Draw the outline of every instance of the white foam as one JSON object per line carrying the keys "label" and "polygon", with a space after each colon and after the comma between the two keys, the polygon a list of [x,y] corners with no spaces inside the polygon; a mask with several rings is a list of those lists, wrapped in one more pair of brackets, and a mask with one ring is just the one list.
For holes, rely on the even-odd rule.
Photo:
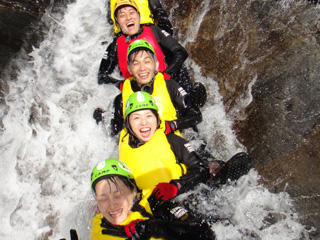
{"label": "white foam", "polygon": [[[30,55],[32,59],[18,58],[14,64],[19,68],[19,75],[17,79],[8,78],[9,90],[5,98],[6,106],[1,106],[1,114],[4,126],[0,141],[0,171],[1,175],[0,210],[0,239],[40,239],[49,234],[51,239],[69,238],[70,227],[77,229],[80,239],[88,239],[91,219],[94,207],[94,201],[90,189],[90,172],[95,163],[105,158],[117,156],[117,143],[110,135],[108,121],[111,116],[113,99],[120,92],[114,87],[97,85],[97,71],[106,46],[100,43],[106,40],[110,42],[112,29],[106,22],[106,10],[103,1],[95,0],[81,0],[69,5],[64,16],[60,15],[44,15],[43,22],[49,27],[47,37]],[[200,204],[198,210],[212,214],[230,218],[231,224],[217,223],[212,226],[217,233],[218,239],[247,239],[243,230],[247,229],[265,239],[276,239],[275,235],[283,237],[277,239],[293,239],[304,231],[302,227],[296,220],[289,197],[285,194],[272,194],[257,183],[258,175],[253,172],[236,187],[230,186],[214,192]],[[190,60],[189,65],[195,70],[196,78],[205,84],[209,93],[209,99],[203,110],[204,121],[199,125],[200,133],[208,142],[209,149],[219,158],[226,160],[235,153],[245,149],[237,141],[232,129],[232,120],[226,116],[217,85],[213,80],[202,76],[198,67]],[[92,117],[95,107],[101,107],[105,109],[106,124],[97,126]],[[283,217],[269,226],[263,222],[268,213]]]}

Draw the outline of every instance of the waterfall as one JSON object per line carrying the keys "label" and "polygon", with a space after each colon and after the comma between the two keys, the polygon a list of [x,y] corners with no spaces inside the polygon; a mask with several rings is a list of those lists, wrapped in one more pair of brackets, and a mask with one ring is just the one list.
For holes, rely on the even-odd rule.
{"label": "waterfall", "polygon": [[[0,146],[1,165],[0,222],[0,239],[52,239],[69,238],[69,232],[71,228],[77,229],[80,239],[89,239],[90,223],[94,213],[94,198],[90,189],[90,171],[96,163],[104,158],[117,157],[117,142],[110,136],[109,125],[112,109],[112,101],[120,91],[112,86],[97,86],[97,73],[100,61],[107,45],[100,43],[111,40],[112,27],[106,23],[106,7],[104,1],[94,0],[82,0],[69,4],[64,14],[45,13],[41,22],[48,27],[44,40],[28,56],[15,59],[8,68],[5,80],[8,84],[8,90],[5,94],[5,102],[0,109],[0,116],[2,120]],[[251,170],[249,174],[240,179],[237,185],[233,184],[214,190],[203,184],[197,187],[195,191],[184,194],[180,197],[182,201],[193,196],[191,204],[194,209],[208,219],[218,217],[224,219],[211,224],[219,239],[296,239],[307,238],[308,234],[302,225],[297,222],[297,217],[287,193],[273,194],[259,184],[259,176],[255,170]],[[201,76],[199,67],[190,59],[186,62],[194,71],[197,79],[206,85],[209,95],[208,103],[202,109],[204,121],[199,125],[200,134],[209,144],[209,150],[220,159],[228,160],[235,152],[246,150],[237,140],[232,130],[232,120],[226,117],[218,86],[212,79]],[[105,123],[97,125],[92,117],[95,107],[105,108]],[[186,137],[193,133],[186,132]]]}

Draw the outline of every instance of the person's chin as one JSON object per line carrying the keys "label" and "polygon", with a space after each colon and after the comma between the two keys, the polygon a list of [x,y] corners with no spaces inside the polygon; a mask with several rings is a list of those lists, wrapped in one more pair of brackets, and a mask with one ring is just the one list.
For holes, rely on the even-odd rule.
{"label": "person's chin", "polygon": [[112,217],[112,221],[109,221],[113,224],[116,225],[120,225],[125,219],[125,217],[123,216],[120,216],[116,217]]}
{"label": "person's chin", "polygon": [[127,35],[131,36],[137,34],[138,33],[138,29],[136,27],[134,28],[128,28],[127,31]]}
{"label": "person's chin", "polygon": [[124,216],[123,209],[122,211],[118,211],[120,212],[116,214],[110,214],[109,212],[108,217],[110,219],[108,219],[110,223],[118,225],[118,224],[122,223],[125,219],[126,217]]}
{"label": "person's chin", "polygon": [[139,84],[141,85],[145,85],[151,82],[151,79],[146,79],[148,78],[144,79],[139,79]]}

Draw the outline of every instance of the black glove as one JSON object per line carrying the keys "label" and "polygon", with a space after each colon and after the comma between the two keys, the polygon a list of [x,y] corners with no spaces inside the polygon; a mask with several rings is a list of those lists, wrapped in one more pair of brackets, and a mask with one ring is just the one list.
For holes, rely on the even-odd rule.
{"label": "black glove", "polygon": [[173,27],[168,17],[164,17],[162,16],[157,19],[157,26],[171,35],[173,35]]}
{"label": "black glove", "polygon": [[[72,229],[70,229],[70,239],[73,240],[78,240],[78,236],[76,230]],[[63,239],[59,239],[62,240],[66,240],[64,237]]]}
{"label": "black glove", "polygon": [[174,121],[165,121],[165,133],[166,135],[177,130],[177,129],[176,125]]}
{"label": "black glove", "polygon": [[157,23],[157,25],[160,29],[164,30],[171,35],[173,35],[173,27],[169,19],[168,15],[165,11],[165,10],[161,8],[158,8],[153,11],[154,17]]}
{"label": "black glove", "polygon": [[198,82],[194,84],[190,90],[190,91],[185,97],[186,106],[187,105],[189,105],[197,107],[201,107],[206,103],[207,99],[207,94],[205,86],[202,83]]}
{"label": "black glove", "polygon": [[76,230],[72,229],[71,228],[70,233],[71,240],[78,240],[78,236]]}
{"label": "black glove", "polygon": [[101,115],[105,112],[100,108],[96,108],[93,114],[93,118],[95,119],[97,124],[99,124],[99,122],[103,120],[103,116]]}

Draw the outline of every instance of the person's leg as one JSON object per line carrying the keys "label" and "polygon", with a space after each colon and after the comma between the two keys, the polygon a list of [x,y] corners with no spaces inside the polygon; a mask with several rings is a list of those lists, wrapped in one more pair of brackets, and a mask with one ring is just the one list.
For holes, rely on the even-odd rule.
{"label": "person's leg", "polygon": [[179,84],[189,95],[189,101],[193,103],[195,107],[202,107],[206,102],[207,98],[207,94],[205,86],[201,83],[200,82],[196,82],[194,83],[191,79],[189,74],[185,66],[183,66],[178,73],[175,74],[171,77],[176,80]]}
{"label": "person's leg", "polygon": [[248,154],[244,152],[241,152],[236,154],[229,160],[223,165],[221,169],[212,180],[211,183],[213,183],[213,185],[219,186],[223,184],[227,183],[228,180],[235,181],[239,179],[242,176],[248,173],[252,166],[252,163],[250,158]]}
{"label": "person's leg", "polygon": [[114,136],[116,135],[122,130],[123,126],[123,122],[122,105],[122,93],[118,94],[114,100],[113,106],[114,108],[113,118],[111,120],[111,135]]}

